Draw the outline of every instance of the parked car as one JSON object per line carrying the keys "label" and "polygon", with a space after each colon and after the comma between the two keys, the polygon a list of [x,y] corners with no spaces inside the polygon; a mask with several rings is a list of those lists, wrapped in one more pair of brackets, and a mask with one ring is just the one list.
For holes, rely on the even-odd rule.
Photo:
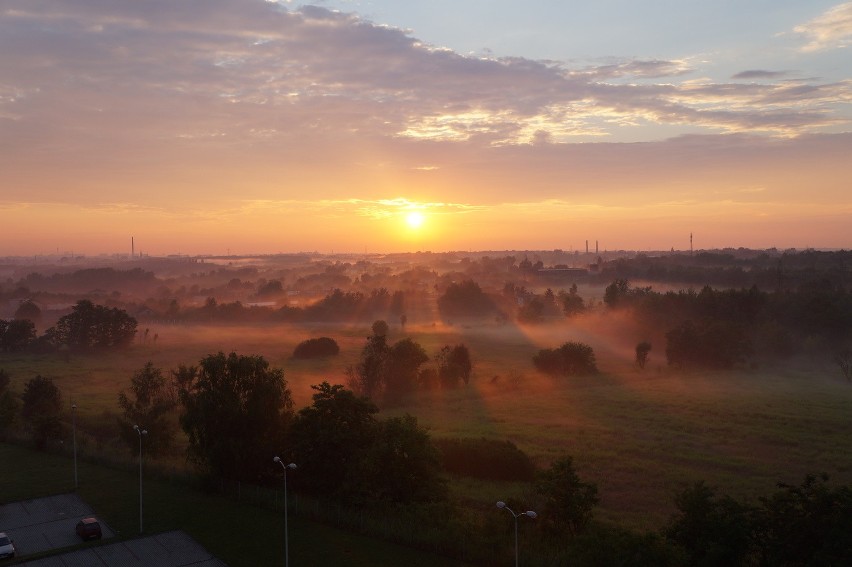
{"label": "parked car", "polygon": [[13,542],[7,535],[5,532],[0,532],[0,559],[11,558],[16,557],[16,549]]}
{"label": "parked car", "polygon": [[102,535],[101,527],[99,521],[93,517],[88,517],[79,521],[76,526],[76,532],[79,537],[84,540],[95,539],[101,539]]}

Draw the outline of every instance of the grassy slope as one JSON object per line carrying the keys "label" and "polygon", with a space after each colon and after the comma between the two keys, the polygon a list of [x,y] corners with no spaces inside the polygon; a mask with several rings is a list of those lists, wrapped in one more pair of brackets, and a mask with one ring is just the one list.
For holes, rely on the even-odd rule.
{"label": "grassy slope", "polygon": [[[240,504],[218,497],[207,496],[177,484],[144,479],[144,526],[147,534],[176,529],[184,530],[211,552],[232,567],[282,564],[284,552],[283,517],[281,513]],[[294,564],[365,566],[408,565],[415,566],[464,564],[424,552],[349,533],[300,518],[290,517],[290,556]],[[73,488],[73,461],[69,458],[37,452],[7,444],[0,444],[0,502],[9,502],[69,491]],[[118,470],[81,461],[79,465],[79,494],[120,537],[134,537],[139,533],[138,476],[136,469]]]}
{"label": "grassy slope", "polygon": [[[852,483],[852,430],[848,426],[852,412],[852,387],[827,360],[788,361],[749,371],[679,373],[665,367],[663,343],[655,339],[648,368],[640,373],[632,366],[633,346],[645,337],[627,320],[611,314],[604,318],[590,317],[560,324],[526,328],[497,324],[442,326],[408,324],[404,332],[422,344],[431,355],[445,344],[466,343],[471,349],[475,372],[469,387],[458,391],[426,393],[398,407],[384,409],[382,416],[411,412],[436,435],[510,439],[544,465],[557,455],[571,454],[584,480],[598,483],[602,500],[597,516],[632,528],[657,528],[671,514],[673,493],[701,479],[732,495],[751,497],[771,492],[776,482],[798,483],[807,472],[828,472],[836,482]],[[37,373],[54,377],[66,397],[73,395],[83,421],[97,417],[105,409],[116,411],[116,393],[128,384],[130,375],[148,360],[165,369],[196,362],[206,354],[220,350],[264,355],[271,364],[284,368],[298,407],[310,403],[310,385],[326,380],[345,384],[344,367],[355,362],[370,328],[314,325],[303,327],[220,328],[172,327],[150,329],[160,335],[157,344],[138,345],[127,352],[93,357],[73,357],[69,363],[35,357],[1,355],[0,366],[11,373],[15,389]],[[601,376],[555,380],[534,373],[529,359],[539,348],[554,347],[568,340],[584,341],[595,347]],[[523,494],[523,485],[458,481],[453,493],[472,501],[485,503]],[[294,346],[303,339],[325,335],[337,339],[342,355],[322,361],[294,361],[288,358]],[[403,336],[398,324],[392,324],[391,343]]]}

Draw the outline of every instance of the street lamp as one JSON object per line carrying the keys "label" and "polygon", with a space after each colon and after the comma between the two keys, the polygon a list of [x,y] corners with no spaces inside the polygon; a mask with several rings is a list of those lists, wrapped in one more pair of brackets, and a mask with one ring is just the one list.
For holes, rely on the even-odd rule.
{"label": "street lamp", "polygon": [[139,527],[140,525],[139,531],[141,535],[143,532],[143,513],[142,480],[142,436],[148,434],[147,430],[141,429],[138,425],[134,425],[133,428],[137,433],[139,438]]}
{"label": "street lamp", "polygon": [[496,506],[501,509],[505,509],[511,513],[515,521],[515,566],[518,567],[519,563],[518,554],[518,522],[517,520],[519,516],[526,516],[535,519],[537,516],[536,512],[530,510],[520,513],[516,513],[502,501],[497,501]]}
{"label": "street lamp", "polygon": [[76,434],[76,411],[77,407],[76,404],[72,404],[71,408],[72,410],[72,435],[73,445],[74,467],[74,475],[75,491],[78,487],[78,476],[77,457]]}
{"label": "street lamp", "polygon": [[288,530],[288,517],[287,494],[287,469],[295,470],[297,466],[294,462],[287,465],[277,456],[272,460],[280,465],[284,471],[284,497],[285,519],[285,567],[289,566]]}

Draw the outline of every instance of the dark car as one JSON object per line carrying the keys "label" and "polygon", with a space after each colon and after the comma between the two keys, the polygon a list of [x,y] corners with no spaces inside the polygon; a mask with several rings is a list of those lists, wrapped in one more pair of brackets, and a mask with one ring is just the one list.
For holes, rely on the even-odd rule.
{"label": "dark car", "polygon": [[101,527],[99,521],[93,517],[85,518],[79,521],[76,526],[76,532],[78,536],[84,540],[95,539],[101,539],[102,535]]}
{"label": "dark car", "polygon": [[0,559],[11,558],[15,557],[16,553],[16,549],[12,540],[8,537],[6,533],[0,531]]}

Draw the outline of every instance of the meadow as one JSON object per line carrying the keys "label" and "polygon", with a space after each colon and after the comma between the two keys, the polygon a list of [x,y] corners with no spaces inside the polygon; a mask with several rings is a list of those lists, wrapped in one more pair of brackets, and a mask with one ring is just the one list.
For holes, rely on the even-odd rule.
{"label": "meadow", "polygon": [[[443,345],[464,343],[469,347],[474,366],[470,385],[455,390],[422,392],[392,407],[382,407],[382,416],[410,413],[436,437],[484,437],[512,441],[543,467],[561,455],[571,455],[582,480],[598,484],[601,500],[594,517],[631,529],[654,530],[662,526],[674,511],[673,494],[701,480],[732,496],[751,498],[770,493],[780,481],[797,485],[807,473],[827,472],[835,483],[852,484],[852,388],[828,357],[762,361],[734,371],[679,371],[666,366],[663,342],[654,338],[649,364],[643,372],[633,365],[633,346],[645,338],[627,316],[609,313],[529,327],[497,322],[445,325],[413,321],[404,327],[392,322],[389,343],[409,335],[432,355]],[[263,355],[273,366],[283,368],[297,408],[310,404],[311,385],[324,381],[346,384],[345,367],[357,361],[370,326],[313,324],[244,327],[151,326],[148,340],[122,352],[70,357],[2,354],[0,364],[12,377],[12,387],[20,392],[25,382],[37,374],[53,378],[62,391],[65,403],[78,405],[78,427],[112,424],[105,412],[118,412],[117,393],[128,386],[131,375],[148,361],[165,370],[196,363],[206,355],[220,351]],[[535,372],[530,359],[540,348],[551,348],[570,340],[584,341],[595,348],[600,375],[556,379]],[[498,500],[531,498],[527,484],[452,479],[451,494],[471,507],[490,507]],[[290,356],[296,344],[310,337],[331,336],[341,346],[341,355],[321,360],[294,360]]]}

